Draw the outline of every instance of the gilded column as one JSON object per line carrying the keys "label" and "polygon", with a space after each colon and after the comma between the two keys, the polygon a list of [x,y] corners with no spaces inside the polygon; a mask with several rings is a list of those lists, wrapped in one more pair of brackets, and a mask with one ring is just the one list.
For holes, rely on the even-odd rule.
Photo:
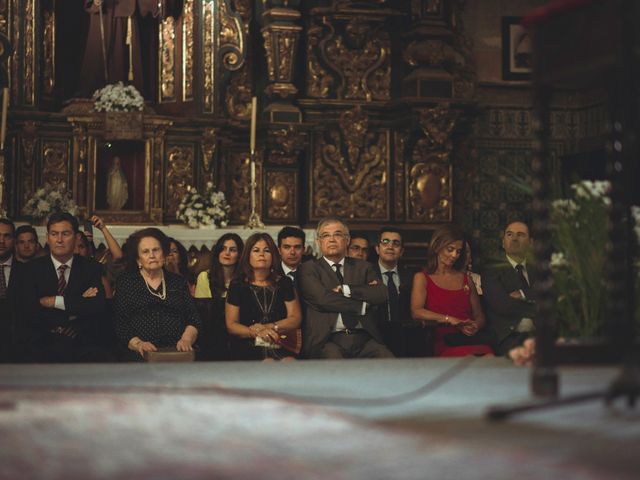
{"label": "gilded column", "polygon": [[299,91],[294,84],[294,78],[298,47],[302,27],[296,23],[302,18],[300,12],[292,7],[295,2],[284,2],[284,6],[279,6],[283,2],[272,1],[266,3],[266,9],[262,15],[262,21],[265,26],[261,29],[266,53],[268,84],[265,88],[265,92],[271,103],[265,110],[271,122],[302,122],[301,111],[290,102]]}

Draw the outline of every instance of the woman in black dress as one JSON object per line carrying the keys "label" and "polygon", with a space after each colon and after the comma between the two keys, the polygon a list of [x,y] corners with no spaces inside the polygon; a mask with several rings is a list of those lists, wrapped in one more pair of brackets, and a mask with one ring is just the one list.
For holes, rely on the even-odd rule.
{"label": "woman in black dress", "polygon": [[257,233],[250,236],[245,245],[234,280],[230,286],[225,307],[227,328],[231,338],[230,345],[232,358],[240,360],[281,359],[293,358],[294,353],[281,346],[300,334],[301,314],[300,305],[291,279],[280,272],[280,259],[276,245],[268,233]]}
{"label": "woman in black dress", "polygon": [[118,278],[114,300],[114,312],[116,332],[125,360],[141,360],[146,352],[155,351],[159,348],[172,347],[179,351],[191,351],[201,325],[201,321],[191,297],[186,279],[179,275],[165,270],[164,266],[169,247],[168,237],[157,228],[146,228],[131,235],[127,241],[127,252],[129,256],[128,269]]}

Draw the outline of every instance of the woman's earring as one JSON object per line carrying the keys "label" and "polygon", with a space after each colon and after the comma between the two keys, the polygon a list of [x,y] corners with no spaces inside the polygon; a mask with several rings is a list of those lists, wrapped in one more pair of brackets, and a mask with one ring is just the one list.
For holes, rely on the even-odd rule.
{"label": "woman's earring", "polygon": [[138,264],[138,268],[141,269],[142,269],[142,265],[140,264]]}

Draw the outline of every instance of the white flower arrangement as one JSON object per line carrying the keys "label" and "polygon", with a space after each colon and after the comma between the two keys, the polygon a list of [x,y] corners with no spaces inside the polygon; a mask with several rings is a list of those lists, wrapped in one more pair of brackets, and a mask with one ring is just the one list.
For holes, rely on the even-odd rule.
{"label": "white flower arrangement", "polygon": [[78,214],[78,207],[67,190],[64,183],[54,185],[46,183],[33,194],[33,197],[23,206],[22,213],[35,219],[41,219],[46,217],[55,212],[67,212],[73,215]]}
{"label": "white flower arrangement", "polygon": [[144,99],[138,90],[132,85],[125,86],[121,81],[115,84],[110,84],[94,92],[93,96],[94,104],[94,109],[96,112],[131,111],[142,111],[144,107]]}
{"label": "white flower arrangement", "polygon": [[228,216],[230,209],[225,197],[224,193],[216,189],[212,182],[207,182],[205,192],[202,196],[194,187],[188,186],[187,191],[182,198],[176,213],[177,219],[182,221],[192,228],[198,228],[201,226],[226,227],[228,223]]}

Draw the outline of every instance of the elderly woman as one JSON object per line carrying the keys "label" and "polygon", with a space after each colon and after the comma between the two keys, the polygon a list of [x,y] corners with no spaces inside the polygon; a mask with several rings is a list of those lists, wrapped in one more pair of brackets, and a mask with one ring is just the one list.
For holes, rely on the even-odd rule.
{"label": "elderly woman", "polygon": [[202,324],[194,304],[185,278],[164,268],[166,256],[169,252],[169,240],[158,228],[146,228],[131,235],[127,241],[128,265],[127,271],[118,278],[114,300],[114,315],[117,335],[124,353],[124,358],[128,360],[141,360],[147,352],[156,351],[160,348],[172,347],[179,351],[191,351]]}
{"label": "elderly woman", "polygon": [[485,319],[474,282],[465,270],[465,251],[466,243],[464,233],[456,226],[444,226],[435,231],[430,242],[427,255],[427,264],[424,270],[415,274],[413,284],[411,298],[411,310],[413,319],[423,323],[436,324],[434,351],[435,356],[459,356],[492,354],[493,351],[489,344],[489,335],[480,331],[485,325]]}
{"label": "elderly woman", "polygon": [[286,338],[293,339],[298,336],[301,322],[301,309],[293,284],[290,278],[282,274],[279,267],[281,263],[277,248],[269,233],[254,233],[246,242],[234,280],[230,286],[226,303],[226,325],[231,338],[231,355],[236,360],[293,359],[293,353],[282,346]]}

